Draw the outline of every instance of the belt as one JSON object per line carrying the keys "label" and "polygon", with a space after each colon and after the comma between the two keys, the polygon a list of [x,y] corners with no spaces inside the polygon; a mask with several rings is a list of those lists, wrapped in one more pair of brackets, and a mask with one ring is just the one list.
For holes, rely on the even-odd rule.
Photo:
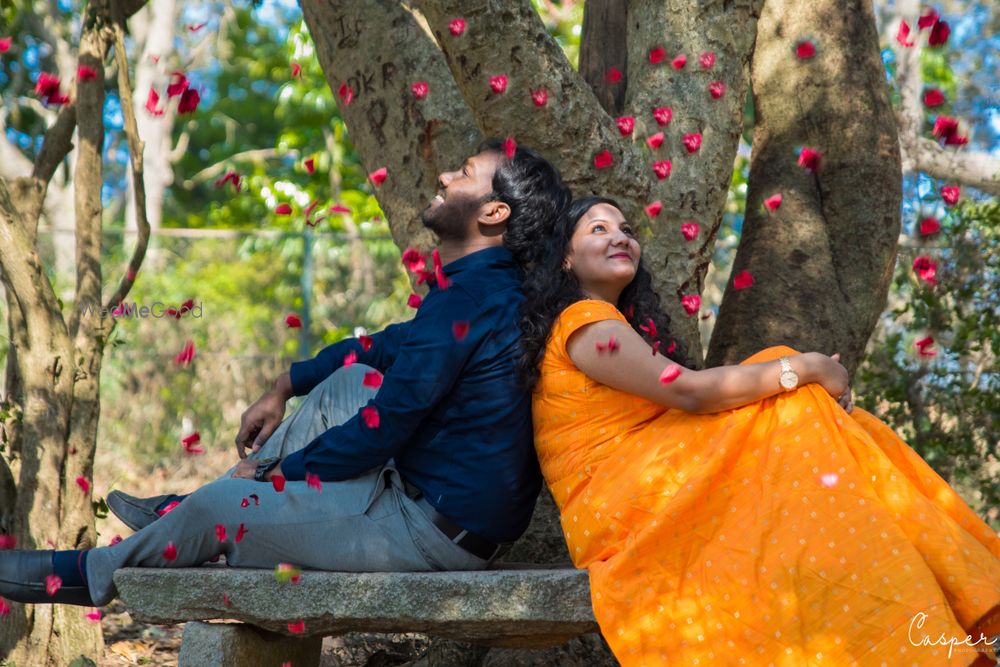
{"label": "belt", "polygon": [[461,527],[437,511],[426,498],[421,490],[404,479],[403,482],[406,493],[425,513],[438,530],[454,543],[478,558],[491,562],[510,548],[511,544],[499,544]]}

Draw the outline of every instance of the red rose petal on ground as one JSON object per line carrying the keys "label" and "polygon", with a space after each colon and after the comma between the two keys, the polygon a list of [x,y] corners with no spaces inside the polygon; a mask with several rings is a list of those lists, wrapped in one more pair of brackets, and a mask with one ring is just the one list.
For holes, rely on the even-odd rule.
{"label": "red rose petal on ground", "polygon": [[286,478],[281,475],[271,475],[270,480],[275,491],[278,492],[283,492],[286,482]]}
{"label": "red rose petal on ground", "polygon": [[464,19],[460,18],[455,18],[449,21],[448,25],[450,33],[454,36],[461,36],[464,32],[466,27],[466,23]]}
{"label": "red rose petal on ground", "polygon": [[368,174],[369,179],[375,186],[381,186],[385,181],[387,177],[387,167],[382,167]]}
{"label": "red rose petal on ground", "polygon": [[920,279],[932,285],[936,285],[936,274],[937,262],[926,256],[917,256],[914,261],[912,267]]}
{"label": "red rose petal on ground", "polygon": [[239,527],[236,535],[234,541],[237,543],[241,542],[244,537],[248,531],[245,526],[242,522]]}
{"label": "red rose petal on ground", "polygon": [[226,529],[223,524],[215,524],[215,534],[218,541],[222,542],[226,541],[227,537]]}
{"label": "red rose petal on ground", "polygon": [[469,332],[470,324],[468,321],[457,321],[452,323],[452,333],[455,340],[458,341],[465,339]]}
{"label": "red rose petal on ground", "polygon": [[908,39],[911,29],[908,23],[904,20],[900,22],[895,38],[900,45],[904,47],[910,47],[914,46],[914,40]]}
{"label": "red rose petal on ground", "polygon": [[362,419],[367,428],[376,429],[374,428],[379,428],[380,422],[380,416],[375,406],[367,406],[361,409],[361,413]]}
{"label": "red rose petal on ground", "polygon": [[662,44],[651,49],[648,53],[648,59],[651,64],[658,64],[664,61],[666,57],[666,51]]}
{"label": "red rose petal on ground", "polygon": [[937,356],[937,350],[932,349],[935,341],[933,337],[926,337],[919,340],[915,341],[915,346],[920,356],[929,358]]}
{"label": "red rose petal on ground", "polygon": [[383,378],[382,374],[377,371],[371,371],[365,373],[363,380],[363,385],[370,388],[378,388],[381,386]]}
{"label": "red rose petal on ground", "polygon": [[181,114],[193,113],[200,102],[200,95],[196,89],[190,88],[182,93],[178,106],[178,113]]}
{"label": "red rose petal on ground", "polygon": [[62,587],[62,580],[58,575],[50,574],[45,577],[45,589],[48,596],[52,596]]}
{"label": "red rose petal on ground", "polygon": [[358,337],[358,340],[361,345],[364,352],[370,351],[374,343],[374,339],[369,336],[363,335]]}
{"label": "red rose petal on ground", "polygon": [[312,488],[320,492],[322,491],[322,483],[318,475],[312,473],[306,472],[305,476],[305,480],[309,488]]}
{"label": "red rose petal on ground", "polygon": [[663,126],[669,124],[672,118],[672,107],[659,107],[653,109],[653,115],[658,125]]}
{"label": "red rose petal on ground", "polygon": [[357,360],[357,354],[354,350],[350,351],[344,356],[342,364],[343,367],[347,367],[353,365]]}
{"label": "red rose petal on ground", "polygon": [[168,562],[172,562],[176,560],[177,556],[177,551],[176,547],[172,541],[170,541],[162,553],[164,560]]}
{"label": "red rose petal on ground", "polygon": [[622,78],[622,74],[620,70],[616,67],[613,66],[607,70],[605,77],[607,82],[612,83],[616,83],[620,82]]}
{"label": "red rose petal on ground", "polygon": [[796,57],[800,59],[809,59],[816,55],[816,45],[810,40],[804,40],[797,43],[795,49]]}
{"label": "red rose petal on ground", "polygon": [[424,99],[427,95],[429,91],[429,86],[427,82],[420,81],[411,84],[410,89],[415,99],[420,100]]}
{"label": "red rose petal on ground", "polygon": [[508,77],[505,75],[497,75],[490,77],[489,84],[492,91],[496,94],[501,94],[506,90],[508,83]]}
{"label": "red rose petal on ground", "polygon": [[686,295],[681,298],[681,304],[686,313],[690,316],[694,314],[699,310],[701,302],[701,297],[698,295]]}
{"label": "red rose petal on ground", "polygon": [[504,151],[505,155],[508,160],[513,159],[514,155],[515,155],[517,146],[516,142],[512,136],[507,136],[504,142]]}
{"label": "red rose petal on ground", "polygon": [[664,134],[661,132],[657,132],[646,139],[647,145],[652,149],[657,149],[661,147],[664,141]]}
{"label": "red rose petal on ground", "polygon": [[769,212],[773,212],[779,208],[782,202],[782,193],[777,193],[763,201],[764,206]]}
{"label": "red rose petal on ground", "polygon": [[940,106],[946,103],[946,99],[943,93],[940,89],[934,88],[926,91],[923,96],[923,104],[929,108]]}
{"label": "red rose petal on ground", "polygon": [[99,622],[102,617],[102,613],[98,608],[94,608],[85,614],[85,618],[90,621],[95,622]]}
{"label": "red rose petal on ground", "polygon": [[287,626],[290,633],[295,634],[302,634],[305,630],[305,624],[303,620],[288,623]]}
{"label": "red rose petal on ground", "polygon": [[543,107],[546,105],[548,98],[548,91],[544,88],[540,88],[531,92],[531,96],[532,100],[536,107]]}
{"label": "red rose petal on ground", "polygon": [[78,476],[75,481],[77,485],[83,492],[85,494],[89,493],[90,489],[90,481],[86,477],[82,476]]}
{"label": "red rose petal on ground", "polygon": [[624,116],[616,119],[616,124],[622,136],[628,136],[634,131],[635,121],[634,117],[628,116]]}
{"label": "red rose petal on ground", "polygon": [[656,217],[662,210],[663,207],[661,201],[658,200],[646,206],[644,210],[649,217],[652,218]]}
{"label": "red rose petal on ground", "polygon": [[950,29],[949,24],[945,21],[939,21],[932,27],[928,42],[929,46],[935,47],[943,45],[947,42],[950,35]]}
{"label": "red rose petal on ground", "polygon": [[422,297],[416,294],[412,293],[407,300],[408,307],[415,309],[419,308],[422,302]]}
{"label": "red rose petal on ground", "polygon": [[711,69],[714,65],[716,60],[716,56],[714,52],[709,51],[702,53],[699,57],[699,63],[703,69]]}
{"label": "red rose petal on ground", "polygon": [[657,161],[653,163],[652,168],[658,179],[663,180],[669,177],[672,165],[670,160],[663,160],[661,161]]}
{"label": "red rose petal on ground", "polygon": [[671,60],[671,66],[676,70],[680,70],[684,68],[687,62],[687,58],[685,54],[680,54]]}
{"label": "red rose petal on ground", "polygon": [[274,212],[277,215],[290,215],[292,212],[292,208],[290,204],[286,203],[281,203],[275,207]]}
{"label": "red rose petal on ground", "polygon": [[928,236],[940,232],[941,228],[940,222],[936,218],[928,217],[919,221],[919,232],[921,236]]}
{"label": "red rose petal on ground", "polygon": [[749,271],[745,270],[735,275],[733,279],[733,285],[735,290],[742,290],[751,287],[754,283],[754,279],[752,275]]}
{"label": "red rose petal on ground", "polygon": [[285,323],[288,328],[301,328],[302,324],[301,319],[297,315],[293,314],[288,314],[285,319]]}
{"label": "red rose petal on ground", "polygon": [[815,149],[808,147],[803,147],[799,155],[798,165],[810,172],[815,173],[819,167],[821,158],[821,154]]}
{"label": "red rose petal on ground", "polygon": [[88,66],[84,65],[79,65],[77,69],[77,77],[79,81],[87,81],[96,79],[97,73],[94,69]]}
{"label": "red rose petal on ground", "polygon": [[710,94],[713,99],[720,99],[724,95],[725,91],[725,86],[724,82],[720,81],[713,81],[708,86],[708,90]]}
{"label": "red rose petal on ground", "polygon": [[956,186],[945,186],[940,189],[940,193],[946,205],[951,206],[955,205],[958,201],[960,197],[960,187]]}
{"label": "red rose petal on ground", "polygon": [[939,20],[939,16],[934,8],[928,8],[925,13],[920,16],[918,20],[918,29],[922,30],[929,27],[933,27]]}
{"label": "red rose petal on ground", "polygon": [[614,160],[612,155],[609,150],[604,150],[595,155],[594,160],[594,165],[596,169],[603,169],[612,165]]}
{"label": "red rose petal on ground", "polygon": [[339,86],[338,91],[338,96],[345,107],[349,105],[353,99],[354,95],[354,90],[345,83]]}
{"label": "red rose petal on ground", "polygon": [[680,226],[680,231],[686,240],[690,241],[697,237],[699,230],[699,223],[692,221],[684,223]]}
{"label": "red rose petal on ground", "polygon": [[148,113],[154,116],[161,116],[164,114],[164,110],[158,108],[159,100],[159,95],[155,89],[151,88],[148,94],[145,108]]}
{"label": "red rose petal on ground", "polygon": [[693,153],[698,151],[702,142],[702,135],[699,133],[691,133],[683,135],[682,141],[688,153]]}
{"label": "red rose petal on ground", "polygon": [[659,380],[662,384],[669,384],[676,380],[681,375],[682,371],[681,366],[677,364],[669,364],[660,375]]}

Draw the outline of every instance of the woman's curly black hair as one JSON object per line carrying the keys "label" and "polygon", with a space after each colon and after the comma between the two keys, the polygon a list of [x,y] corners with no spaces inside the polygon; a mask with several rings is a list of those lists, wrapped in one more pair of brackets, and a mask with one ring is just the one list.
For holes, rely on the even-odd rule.
{"label": "woman's curly black hair", "polygon": [[[526,388],[533,389],[540,377],[540,367],[552,327],[561,312],[575,302],[586,298],[575,275],[570,271],[563,270],[564,260],[569,250],[570,242],[580,218],[594,205],[602,203],[622,209],[614,199],[590,196],[574,200],[556,223],[552,233],[537,240],[540,247],[539,257],[532,270],[528,272],[524,285],[525,299],[521,306],[520,316],[521,340],[523,354],[519,363],[519,373]],[[670,337],[670,317],[661,309],[659,296],[652,287],[652,277],[640,259],[634,279],[621,293],[617,306],[635,330],[653,345],[659,340],[659,351],[681,365],[688,366],[687,355],[680,341],[672,341]]]}

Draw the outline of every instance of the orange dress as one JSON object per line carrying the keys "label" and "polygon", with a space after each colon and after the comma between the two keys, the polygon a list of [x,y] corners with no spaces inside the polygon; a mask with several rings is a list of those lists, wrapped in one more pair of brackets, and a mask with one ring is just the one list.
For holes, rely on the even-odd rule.
{"label": "orange dress", "polygon": [[[849,415],[818,385],[809,385],[735,409],[703,416],[668,408],[593,381],[576,368],[565,349],[571,333],[591,322],[626,318],[609,303],[586,299],[565,309],[552,329],[533,401],[535,442],[544,476],[560,510],[562,526],[575,566],[589,569],[594,616],[618,660],[625,666],[749,665],[800,666],[809,665],[994,665],[989,639],[1000,632],[1000,539],[934,471],[886,425],[858,407]],[[772,346],[743,363],[772,360],[795,351]]]}

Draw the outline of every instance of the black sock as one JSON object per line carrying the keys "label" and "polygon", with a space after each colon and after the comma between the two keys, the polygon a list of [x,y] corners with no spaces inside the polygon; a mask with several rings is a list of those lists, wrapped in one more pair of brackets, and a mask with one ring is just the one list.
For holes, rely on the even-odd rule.
{"label": "black sock", "polygon": [[187,494],[183,495],[175,495],[171,494],[161,503],[157,506],[156,511],[158,513],[164,510],[169,504],[176,502],[178,503],[184,500],[187,496]]}
{"label": "black sock", "polygon": [[86,562],[89,550],[63,550],[53,552],[52,559],[53,573],[61,578],[63,586],[74,587],[86,586]]}

